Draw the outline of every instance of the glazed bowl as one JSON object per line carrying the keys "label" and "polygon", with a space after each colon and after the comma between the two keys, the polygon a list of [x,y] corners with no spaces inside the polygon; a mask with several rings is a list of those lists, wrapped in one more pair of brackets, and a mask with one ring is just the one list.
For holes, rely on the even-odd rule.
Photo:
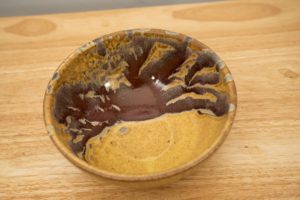
{"label": "glazed bowl", "polygon": [[169,31],[157,29],[136,29],[117,32],[100,37],[82,46],[65,59],[54,73],[46,89],[44,100],[44,119],[46,128],[51,139],[62,154],[76,166],[99,177],[129,186],[146,187],[153,187],[173,182],[183,177],[214,152],[222,144],[230,130],[236,113],[237,99],[235,85],[231,74],[225,63],[210,48],[196,40],[185,35]]}

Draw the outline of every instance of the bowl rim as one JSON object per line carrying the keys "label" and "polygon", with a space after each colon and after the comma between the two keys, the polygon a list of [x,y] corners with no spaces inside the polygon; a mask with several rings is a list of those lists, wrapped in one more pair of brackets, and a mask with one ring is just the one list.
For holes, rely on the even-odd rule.
{"label": "bowl rim", "polygon": [[[52,96],[51,91],[51,87],[56,81],[54,78],[50,79],[45,92],[43,104],[43,116],[46,129],[52,141],[60,152],[72,163],[76,166],[88,172],[102,177],[108,179],[120,181],[130,182],[149,181],[158,180],[174,176],[182,173],[191,169],[209,157],[222,145],[230,131],[237,111],[237,93],[235,84],[230,71],[224,61],[217,57],[223,62],[227,72],[230,76],[230,80],[229,95],[231,107],[228,113],[228,117],[221,132],[214,142],[212,143],[210,147],[193,159],[183,164],[165,171],[147,174],[137,175],[123,174],[106,171],[89,164],[75,155],[71,150],[66,147],[57,135],[52,122],[52,113],[50,105]],[[81,53],[96,45],[94,41],[101,38],[114,36],[128,31],[133,32],[145,33],[166,34],[168,37],[172,37],[178,39],[184,37],[190,38],[196,45],[200,46],[206,50],[212,51],[216,56],[216,54],[213,50],[197,40],[189,37],[183,34],[161,29],[132,29],[110,33],[99,37],[94,40],[83,45],[78,49],[72,52],[57,68],[53,74],[56,74],[60,70],[67,66],[69,61],[70,61]]]}

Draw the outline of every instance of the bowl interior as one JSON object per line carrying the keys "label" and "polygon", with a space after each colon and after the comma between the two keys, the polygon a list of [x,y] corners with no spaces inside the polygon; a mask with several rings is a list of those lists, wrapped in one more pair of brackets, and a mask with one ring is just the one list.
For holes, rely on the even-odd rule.
{"label": "bowl interior", "polygon": [[162,30],[153,29],[149,30],[141,29],[114,33],[104,36],[86,44],[69,56],[55,72],[49,84],[45,95],[44,106],[44,113],[45,123],[49,134],[58,148],[67,158],[78,166],[90,172],[109,178],[125,180],[133,180],[150,179],[172,175],[186,170],[196,165],[213,152],[222,142],[229,131],[235,114],[236,102],[236,89],[231,75],[226,65],[211,49],[199,42],[184,35]]}

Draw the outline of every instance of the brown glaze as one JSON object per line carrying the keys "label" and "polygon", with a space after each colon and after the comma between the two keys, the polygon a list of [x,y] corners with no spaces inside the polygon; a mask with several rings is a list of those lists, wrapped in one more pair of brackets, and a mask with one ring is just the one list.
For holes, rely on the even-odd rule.
{"label": "brown glaze", "polygon": [[[100,39],[95,41],[99,57],[104,60],[98,67],[100,68],[119,71],[120,75],[114,80],[104,81],[91,78],[90,83],[63,84],[56,92],[55,97],[54,115],[59,123],[64,123],[67,127],[68,132],[72,137],[70,145],[74,152],[78,153],[84,151],[87,141],[92,137],[102,132],[105,127],[112,126],[120,121],[136,121],[147,120],[155,118],[166,113],[176,113],[196,109],[201,114],[203,109],[211,111],[212,114],[219,116],[226,114],[229,108],[227,95],[213,87],[221,81],[217,66],[218,60],[217,56],[211,52],[191,50],[188,46],[188,40],[181,41],[163,38],[155,38],[139,36],[135,36],[128,34],[129,40],[125,44],[123,43],[113,50],[107,48],[105,43]],[[214,96],[214,100],[207,98],[194,98],[187,96],[174,101],[175,99],[189,93],[195,93],[200,97],[209,94]],[[206,69],[216,67],[216,71],[210,71]],[[116,84],[113,82],[118,82],[117,87],[111,87]]]}

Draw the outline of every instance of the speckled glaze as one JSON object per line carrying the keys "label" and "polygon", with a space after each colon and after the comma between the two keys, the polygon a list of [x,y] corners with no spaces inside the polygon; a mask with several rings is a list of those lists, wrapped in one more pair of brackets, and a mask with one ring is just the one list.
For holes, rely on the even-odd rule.
{"label": "speckled glaze", "polygon": [[[209,156],[222,144],[230,130],[235,116],[237,105],[237,99],[235,86],[233,78],[225,63],[209,48],[196,40],[181,34],[163,30],[153,29],[135,29],[137,30],[122,31],[106,35],[84,45],[69,56],[59,67],[54,74],[47,87],[44,100],[44,118],[47,131],[53,142],[66,158],[70,160],[74,164],[84,170],[98,176],[118,183],[122,183],[128,186],[141,187],[154,187],[173,182],[181,178],[195,168],[198,164]],[[91,49],[95,48],[98,40],[106,44],[106,48],[114,48],[119,41],[126,40],[128,35],[136,35],[148,37],[170,38],[179,41],[187,41],[189,48],[206,54],[213,54],[217,59],[215,66],[221,78],[222,85],[222,89],[227,95],[229,108],[223,120],[217,135],[208,142],[209,146],[200,153],[195,153],[194,157],[190,159],[185,159],[184,163],[169,169],[167,168],[161,168],[157,167],[150,173],[141,174],[141,173],[134,174],[134,169],[126,169],[129,173],[116,172],[103,169],[89,163],[77,156],[66,143],[69,137],[65,132],[65,127],[56,121],[53,113],[53,109],[55,102],[55,92],[63,85],[67,83],[76,83],[84,81],[80,75],[89,69],[87,67],[92,60],[94,63],[94,57],[90,55]],[[83,67],[71,68],[79,63],[86,63],[81,66]],[[176,154],[176,151],[171,154]]]}

